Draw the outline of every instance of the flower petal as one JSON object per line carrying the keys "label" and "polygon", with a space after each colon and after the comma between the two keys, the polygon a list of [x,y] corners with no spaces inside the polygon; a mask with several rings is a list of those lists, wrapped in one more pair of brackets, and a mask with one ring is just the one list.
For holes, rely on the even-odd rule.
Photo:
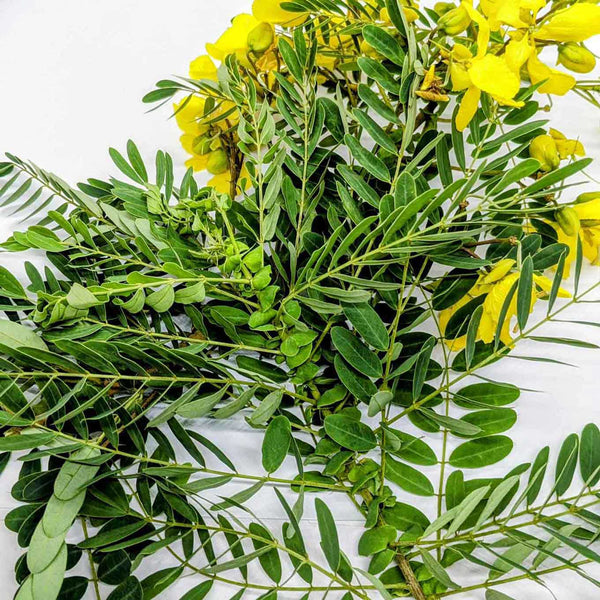
{"label": "flower petal", "polygon": [[477,111],[481,94],[480,90],[476,86],[471,86],[466,91],[460,103],[460,106],[456,116],[456,127],[458,131],[463,131],[468,125]]}
{"label": "flower petal", "polygon": [[207,55],[201,55],[192,61],[190,65],[189,74],[190,78],[199,80],[202,79],[207,79],[217,81],[217,68],[210,57]]}
{"label": "flower petal", "polygon": [[537,83],[546,80],[536,91],[547,94],[563,95],[573,88],[577,81],[571,76],[549,67],[540,61],[536,53],[534,51],[529,58],[527,64],[528,73],[532,83]]}
{"label": "flower petal", "polygon": [[600,6],[584,2],[580,2],[555,14],[545,25],[543,25],[535,35],[536,39],[563,42],[580,42],[600,33]]}
{"label": "flower petal", "polygon": [[302,23],[306,18],[307,13],[299,13],[287,11],[280,6],[282,0],[254,0],[252,7],[252,11],[255,18],[262,22],[274,24],[279,24],[289,26],[294,26]]}
{"label": "flower petal", "polygon": [[517,74],[513,72],[504,58],[492,55],[486,55],[473,61],[469,74],[474,85],[486,93],[503,98],[511,99],[518,93],[520,86],[520,79]]}

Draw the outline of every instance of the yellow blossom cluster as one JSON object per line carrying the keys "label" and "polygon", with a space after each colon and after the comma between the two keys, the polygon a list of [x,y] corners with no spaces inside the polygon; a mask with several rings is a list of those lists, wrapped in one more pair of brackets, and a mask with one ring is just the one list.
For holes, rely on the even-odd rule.
{"label": "yellow blossom cluster", "polygon": [[[514,290],[520,277],[520,271],[516,268],[517,264],[514,259],[501,259],[491,271],[480,274],[478,280],[468,293],[454,305],[442,311],[439,316],[440,331],[444,334],[452,316],[461,308],[477,297],[484,296],[481,317],[475,338],[486,343],[494,342],[504,307],[510,293],[512,295],[502,322],[499,339],[506,345],[512,345],[511,321],[517,314],[517,295]],[[552,280],[545,276],[534,274],[531,298],[531,311],[537,300],[545,296],[550,292],[552,285]],[[466,346],[467,334],[446,341],[451,351],[461,350]],[[559,297],[570,297],[569,292],[561,288],[559,292]]]}
{"label": "yellow blossom cluster", "polygon": [[[570,6],[559,8],[559,4],[548,6],[544,0],[483,0],[477,9],[473,7],[472,0],[463,0],[460,6],[451,8],[445,3],[436,4],[436,10],[441,14],[438,24],[439,28],[452,38],[451,46],[445,53],[450,72],[452,91],[463,93],[455,124],[459,130],[465,129],[478,109],[482,92],[486,93],[500,105],[518,107],[524,104],[518,97],[522,79],[527,78],[539,93],[563,95],[576,86],[576,80],[572,75],[551,67],[541,60],[540,53],[547,47],[557,47],[559,64],[576,73],[588,73],[595,67],[595,56],[581,43],[600,32],[600,6],[585,2],[579,2]],[[472,38],[469,31],[473,27],[477,30],[476,51],[472,50]],[[464,32],[464,37],[456,37]]]}

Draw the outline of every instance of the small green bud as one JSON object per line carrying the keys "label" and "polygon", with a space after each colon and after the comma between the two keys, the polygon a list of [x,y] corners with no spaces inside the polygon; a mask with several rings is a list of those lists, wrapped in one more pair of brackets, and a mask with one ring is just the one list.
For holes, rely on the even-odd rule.
{"label": "small green bud", "polygon": [[571,236],[575,235],[579,229],[580,225],[579,217],[574,209],[570,207],[563,207],[555,212],[555,218],[557,222],[566,235]]}
{"label": "small green bud", "polygon": [[273,26],[269,23],[263,22],[250,31],[247,38],[248,47],[256,54],[262,54],[272,46],[275,38]]}
{"label": "small green bud", "polygon": [[203,155],[208,154],[211,150],[211,146],[212,140],[204,136],[197,136],[193,141],[192,145],[192,149],[195,154],[199,155]]}
{"label": "small green bud", "polygon": [[464,7],[460,6],[444,13],[440,18],[438,22],[438,27],[444,31],[447,35],[458,35],[467,29],[471,22],[471,18]]}
{"label": "small green bud", "polygon": [[581,45],[574,43],[567,43],[558,46],[558,63],[570,70],[579,73],[588,73],[594,69],[596,64],[596,58],[588,49]]}
{"label": "small green bud", "polygon": [[256,311],[250,316],[249,323],[250,328],[255,328],[263,326],[269,323],[273,320],[277,313],[274,309],[270,309],[265,311]]}
{"label": "small green bud", "polygon": [[229,162],[227,154],[224,150],[220,149],[214,151],[209,154],[207,165],[207,169],[211,174],[216,175],[224,173],[228,170],[229,166]]}
{"label": "small green bud", "polygon": [[456,8],[456,4],[449,2],[436,2],[433,9],[435,13],[441,16]]}
{"label": "small green bud", "polygon": [[575,203],[579,204],[588,202],[600,198],[600,191],[595,191],[597,192],[588,192],[582,193],[576,197]]}
{"label": "small green bud", "polygon": [[557,168],[560,163],[560,158],[555,140],[550,135],[539,135],[531,141],[529,148],[530,156],[540,162],[540,170],[545,171],[551,171]]}

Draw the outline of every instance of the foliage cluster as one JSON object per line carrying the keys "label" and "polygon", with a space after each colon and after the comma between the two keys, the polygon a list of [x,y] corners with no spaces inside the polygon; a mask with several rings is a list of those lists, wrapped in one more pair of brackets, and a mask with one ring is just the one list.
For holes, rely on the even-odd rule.
{"label": "foliage cluster", "polygon": [[[520,388],[486,376],[485,366],[511,358],[522,339],[539,342],[539,354],[517,358],[545,362],[545,346],[596,348],[584,340],[543,336],[543,326],[594,296],[579,284],[585,258],[597,261],[600,238],[600,195],[573,192],[591,162],[580,143],[548,127],[546,94],[574,91],[592,101],[597,84],[549,68],[537,55],[542,48],[557,48],[561,64],[580,74],[594,62],[581,42],[600,31],[600,7],[587,3],[511,1],[421,9],[391,0],[296,0],[282,3],[256,0],[253,15],[239,15],[209,51],[220,66],[204,55],[193,61],[191,78],[161,81],[144,101],[165,102],[184,91],[174,110],[192,159],[183,180],[175,181],[172,157],[159,150],[151,169],[133,142],[110,153],[121,176],[109,180],[91,179],[74,189],[54,175],[10,154],[0,166],[0,204],[39,222],[13,234],[1,247],[7,252],[43,251],[50,265],[42,271],[26,261],[27,284],[0,266],[0,465],[22,463],[11,495],[20,503],[5,520],[25,552],[16,565],[17,600],[79,600],[91,589],[97,600],[147,600],[166,596],[188,574],[201,575],[201,582],[183,593],[181,600],[219,597],[385,599],[400,597],[428,600],[479,593],[488,600],[510,600],[501,585],[526,578],[544,586],[544,575],[566,569],[600,586],[584,567],[600,560],[594,546],[599,532],[600,431],[594,423],[567,437],[553,457],[548,447],[500,477],[490,477],[487,468],[510,456]],[[201,427],[207,419],[234,420],[262,433],[262,470],[243,474],[232,461],[233,445],[217,444]],[[328,497],[344,497],[365,520],[357,552],[365,561],[361,569],[339,535]],[[281,531],[272,531],[249,507],[262,494],[274,494],[286,518]],[[321,551],[309,551],[306,504],[316,512]],[[207,169],[214,177],[206,188],[199,185],[193,171]],[[90,576],[67,575],[86,555]],[[281,477],[283,462],[296,467],[296,477]],[[160,569],[140,576],[158,556],[164,563]],[[471,573],[469,584],[459,582],[460,564]]]}

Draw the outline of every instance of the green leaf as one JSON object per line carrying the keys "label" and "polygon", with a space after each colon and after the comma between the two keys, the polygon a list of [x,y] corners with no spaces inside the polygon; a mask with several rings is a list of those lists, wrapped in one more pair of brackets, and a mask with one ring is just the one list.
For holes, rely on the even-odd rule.
{"label": "green leaf", "polygon": [[170,567],[153,573],[144,579],[141,583],[144,600],[150,600],[156,597],[173,584],[179,577],[183,571],[184,567]]}
{"label": "green leaf", "polygon": [[491,436],[469,441],[461,445],[454,450],[450,456],[449,463],[456,468],[479,468],[497,463],[505,458],[511,452],[513,445],[512,440],[505,436]]}
{"label": "green leaf", "polygon": [[489,590],[486,590],[485,600],[515,600],[515,599],[503,593],[496,590],[491,589],[487,589]]}
{"label": "green leaf", "polygon": [[208,580],[201,583],[196,586],[182,596],[180,600],[203,600],[208,594],[211,590],[214,582],[212,580]]}
{"label": "green leaf", "polygon": [[280,406],[283,396],[283,390],[277,390],[270,393],[264,398],[256,409],[249,418],[250,422],[255,425],[261,425],[267,422]]}
{"label": "green leaf", "polygon": [[369,77],[376,81],[386,90],[397,95],[399,92],[399,86],[390,73],[384,66],[374,59],[369,57],[360,57],[357,62],[360,69]]}
{"label": "green leaf", "polygon": [[368,377],[379,378],[383,375],[382,363],[375,353],[373,352],[348,330],[342,327],[337,326],[332,328],[331,333],[331,338],[335,347],[346,361],[360,373]]}
{"label": "green leaf", "polygon": [[353,113],[355,117],[360,124],[368,133],[376,143],[389,152],[394,154],[398,151],[394,142],[377,122],[372,119],[368,114],[356,108]]}
{"label": "green leaf", "polygon": [[320,544],[327,561],[334,573],[337,572],[340,562],[340,551],[338,533],[332,513],[324,501],[319,498],[315,499],[315,506],[320,536]]}
{"label": "green leaf", "polygon": [[388,525],[386,526],[381,526],[365,531],[360,538],[358,546],[358,551],[360,556],[370,556],[384,550],[392,543],[396,540],[397,534],[397,530],[393,527]]}
{"label": "green leaf", "polygon": [[420,412],[424,414],[439,425],[458,435],[470,436],[477,435],[481,430],[478,426],[461,419],[457,419],[440,414],[428,408],[421,408]]}
{"label": "green leaf", "polygon": [[13,298],[27,298],[27,295],[24,289],[16,277],[5,268],[0,266],[0,287],[1,295]]}
{"label": "green leaf", "polygon": [[573,162],[567,165],[545,175],[521,192],[525,196],[529,196],[543,189],[560,182],[570,177],[576,173],[586,168],[591,164],[592,160],[591,158],[585,158]]}
{"label": "green leaf", "polygon": [[103,556],[98,565],[97,572],[99,580],[110,585],[118,585],[124,581],[130,574],[132,564],[128,554],[125,550],[119,550],[117,551],[108,553]]}
{"label": "green leaf", "polygon": [[173,304],[175,299],[175,293],[173,287],[168,284],[149,294],[146,298],[146,304],[159,313],[163,313],[169,310]]}
{"label": "green leaf", "polygon": [[18,435],[13,435],[6,437],[0,438],[0,451],[5,452],[10,452],[36,448],[43,446],[51,442],[55,437],[54,433],[49,432],[47,433],[22,433]]}
{"label": "green leaf", "polygon": [[369,426],[347,416],[340,414],[334,414],[326,417],[324,423],[325,431],[330,438],[345,448],[359,452],[367,452],[377,446],[377,438]]}
{"label": "green leaf", "polygon": [[369,402],[368,411],[368,416],[373,417],[383,410],[393,399],[393,394],[389,391],[380,391],[373,395]]}
{"label": "green leaf", "polygon": [[444,568],[427,550],[420,550],[424,565],[425,565],[434,578],[447,588],[458,589],[460,586],[453,582]]}
{"label": "green leaf", "polygon": [[[223,399],[228,388],[225,386],[216,392],[200,398],[196,400],[191,399],[195,397],[200,385],[195,385],[172,404],[175,404],[175,412],[182,417],[192,419],[204,417],[209,414],[218,403]],[[151,422],[153,426],[161,424],[163,420],[162,413]],[[166,417],[169,418],[172,411],[169,406]]]}
{"label": "green leaf", "polygon": [[514,402],[520,397],[520,391],[518,387],[510,384],[488,383],[475,383],[467,386],[456,392],[453,397],[454,403],[463,408],[470,408],[479,407],[483,408],[503,406]]}
{"label": "green leaf", "polygon": [[377,393],[377,386],[369,379],[361,375],[355,371],[343,360],[341,356],[336,355],[334,359],[334,364],[335,370],[341,382],[355,398],[365,402],[369,402],[370,398]]}
{"label": "green leaf", "polygon": [[548,446],[546,446],[537,455],[530,472],[526,494],[527,500],[527,504],[530,505],[534,503],[538,496],[542,486],[548,463],[550,450]]}
{"label": "green leaf", "polygon": [[110,593],[106,600],[144,600],[143,590],[139,580],[135,577],[131,576]]}
{"label": "green leaf", "polygon": [[600,430],[597,425],[590,423],[584,427],[581,436],[580,461],[580,468],[582,477],[587,486],[592,487],[600,480]]}
{"label": "green leaf", "polygon": [[573,479],[577,464],[579,444],[579,439],[577,435],[573,433],[566,438],[561,447],[558,458],[555,474],[555,485],[554,490],[559,497],[566,492],[570,486]]}
{"label": "green leaf", "polygon": [[267,428],[263,441],[262,450],[262,464],[264,469],[269,473],[275,472],[282,464],[288,452],[291,441],[291,426],[287,417],[283,416],[277,416],[272,420]]}
{"label": "green leaf", "polygon": [[252,535],[261,537],[270,542],[265,542],[255,538],[251,540],[257,552],[268,547],[268,551],[260,554],[258,558],[261,565],[268,576],[276,583],[281,582],[282,572],[282,566],[278,551],[268,543],[274,541],[272,536],[268,530],[258,523],[250,523],[249,530]]}
{"label": "green leaf", "polygon": [[48,350],[48,347],[41,337],[36,334],[33,330],[25,326],[6,319],[0,319],[0,343],[10,348],[37,348],[43,350]]}
{"label": "green leaf", "polygon": [[344,137],[344,142],[354,157],[362,167],[363,167],[372,175],[381,181],[388,182],[391,180],[389,170],[383,161],[374,154],[362,146],[360,142],[350,134],[346,134]]}
{"label": "green leaf", "polygon": [[421,439],[399,430],[392,430],[394,435],[398,437],[401,442],[400,449],[392,453],[396,456],[413,464],[427,466],[432,466],[438,463],[436,454],[426,442]]}
{"label": "green leaf", "polygon": [[516,411],[508,408],[499,408],[495,409],[476,411],[468,414],[461,417],[461,421],[469,423],[481,429],[476,435],[479,437],[483,437],[500,433],[507,431],[516,423],[517,417]]}
{"label": "green leaf", "polygon": [[395,460],[388,456],[385,465],[385,478],[396,484],[407,492],[422,496],[434,496],[434,490],[433,486],[429,480],[424,474],[410,466]]}
{"label": "green leaf", "polygon": [[382,514],[384,521],[389,524],[402,531],[405,531],[415,526],[420,527],[423,531],[429,524],[429,519],[417,508],[411,505],[400,502],[397,502],[391,507],[383,509]]}
{"label": "green leaf", "polygon": [[531,309],[531,305],[533,290],[533,262],[531,256],[527,256],[523,262],[519,279],[517,295],[517,317],[519,328],[523,331],[527,323]]}
{"label": "green leaf", "polygon": [[384,56],[396,64],[402,66],[404,62],[405,54],[396,38],[380,27],[373,25],[365,25],[362,31],[364,40],[380,54]]}

